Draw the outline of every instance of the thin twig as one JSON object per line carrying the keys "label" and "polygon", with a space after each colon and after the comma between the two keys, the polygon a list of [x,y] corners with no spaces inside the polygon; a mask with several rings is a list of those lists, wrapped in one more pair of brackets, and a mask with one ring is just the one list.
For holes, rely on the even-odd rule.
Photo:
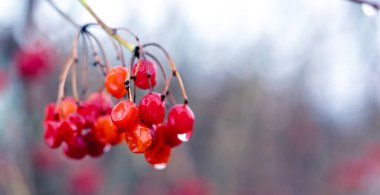
{"label": "thin twig", "polygon": [[74,26],[77,28],[80,28],[81,26],[75,22],[72,18],[67,15],[61,10],[59,9],[55,3],[51,0],[46,0],[57,12],[69,22]]}
{"label": "thin twig", "polygon": [[107,34],[112,37],[117,41],[132,52],[134,49],[136,47],[127,41],[122,37],[115,33],[114,33],[113,29],[107,26],[96,14],[89,6],[86,2],[85,0],[79,0],[79,1],[85,8],[95,19],[100,26],[104,29]]}

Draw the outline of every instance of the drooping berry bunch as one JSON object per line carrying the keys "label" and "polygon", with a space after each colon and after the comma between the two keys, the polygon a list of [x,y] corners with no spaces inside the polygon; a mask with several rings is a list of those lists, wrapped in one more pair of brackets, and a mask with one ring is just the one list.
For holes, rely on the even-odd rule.
{"label": "drooping berry bunch", "polygon": [[[118,127],[121,132],[125,132],[126,141],[130,150],[134,153],[144,153],[146,160],[157,168],[164,168],[169,160],[171,148],[177,146],[183,142],[189,140],[191,136],[194,122],[194,115],[191,109],[187,105],[187,100],[182,104],[175,104],[168,113],[167,119],[165,122],[165,112],[167,105],[165,101],[169,86],[166,86],[162,94],[152,91],[156,84],[156,75],[157,70],[156,65],[153,61],[145,59],[138,59],[136,63],[132,66],[132,73],[130,77],[126,77],[130,74],[127,68],[120,66],[112,68],[107,75],[105,79],[105,85],[108,92],[116,98],[120,98],[129,93],[131,80],[132,80],[135,86],[143,90],[149,89],[148,93],[142,97],[138,105],[131,101],[131,97],[127,100],[122,100],[115,105],[112,110],[111,117],[113,124]],[[172,72],[174,76],[178,73]]]}
{"label": "drooping berry bunch", "polygon": [[[161,45],[154,43],[142,44],[137,36],[125,28],[114,29],[107,26],[99,19],[89,7],[85,6],[97,20],[98,24],[86,24],[80,28],[72,46],[72,54],[65,65],[61,74],[58,90],[57,102],[50,104],[46,107],[46,113],[44,121],[45,129],[45,141],[51,148],[57,148],[62,144],[65,155],[71,158],[80,159],[87,155],[95,157],[100,156],[112,146],[118,144],[123,138],[132,153],[140,153],[144,154],[146,161],[157,169],[165,168],[170,158],[172,148],[177,146],[191,138],[194,122],[194,115],[188,104],[188,100],[181,76],[168,52]],[[111,67],[107,59],[106,54],[99,40],[90,32],[88,28],[99,24],[115,41],[114,44],[117,56],[122,65]],[[87,97],[88,83],[88,49],[92,52],[94,61],[92,65],[100,67],[105,77],[103,86],[100,91]],[[170,65],[171,75],[167,77],[162,63],[152,54],[145,49],[149,47],[155,47],[164,53]],[[177,104],[169,90],[171,82],[175,77],[178,81],[183,97],[183,103]],[[82,73],[82,80],[83,94],[79,98],[77,82],[77,73],[79,62],[83,64]],[[157,66],[159,67],[163,76],[164,89],[159,93],[155,89],[158,82],[157,75]],[[124,31],[132,35],[137,43],[137,46],[133,46],[117,33],[120,31]],[[73,97],[65,97],[65,84],[70,71]],[[126,65],[122,45],[132,52],[129,66]],[[78,45],[81,36],[83,47],[82,53],[83,57],[80,62],[78,55]],[[142,91],[146,91],[144,96],[138,101],[136,97],[136,88]],[[118,100],[113,107],[109,94]]]}

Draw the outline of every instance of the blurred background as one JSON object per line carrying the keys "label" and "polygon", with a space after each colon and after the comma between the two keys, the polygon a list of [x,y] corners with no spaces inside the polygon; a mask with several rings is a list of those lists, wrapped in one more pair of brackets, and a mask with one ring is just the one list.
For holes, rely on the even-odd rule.
{"label": "blurred background", "polygon": [[[106,23],[113,27],[127,27],[140,37],[143,42],[158,42],[169,51],[183,76],[191,107],[196,117],[193,139],[174,149],[169,166],[163,171],[154,170],[144,159],[143,155],[132,155],[124,143],[98,158],[87,157],[78,161],[66,158],[60,149],[54,150],[47,147],[43,139],[43,119],[45,106],[57,98],[58,74],[70,52],[71,43],[77,30],[68,22],[45,0],[0,0],[0,194],[188,194],[250,194],[265,195],[380,194],[380,68],[379,64],[380,18],[372,8],[341,0],[302,1],[298,0],[235,1],[197,0],[190,1],[140,0],[88,0],[89,4]],[[17,65],[19,51],[36,47],[36,45],[49,48],[44,55],[49,59],[40,67],[25,67]],[[81,25],[95,21],[76,0],[56,1],[55,5]],[[102,42],[112,65],[118,65],[115,52],[109,39],[102,31],[95,28],[94,32]],[[95,88],[103,85],[103,78],[99,70],[90,67],[91,86]],[[174,85],[173,94],[180,100],[179,86]],[[125,54],[128,60],[131,55],[126,50]]]}

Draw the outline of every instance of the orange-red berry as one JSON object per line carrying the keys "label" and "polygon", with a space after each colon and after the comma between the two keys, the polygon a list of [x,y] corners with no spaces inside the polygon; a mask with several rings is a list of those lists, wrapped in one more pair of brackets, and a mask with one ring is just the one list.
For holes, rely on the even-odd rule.
{"label": "orange-red berry", "polygon": [[125,134],[125,138],[128,146],[130,150],[134,153],[142,153],[145,151],[151,146],[152,142],[152,135],[149,127],[146,125],[142,123],[139,123],[133,131],[126,132]]}
{"label": "orange-red berry", "polygon": [[111,118],[114,125],[121,129],[126,130],[124,131],[129,131],[133,130],[136,126],[139,120],[138,109],[136,105],[136,104],[129,100],[125,100],[127,101],[122,101],[115,105],[111,113]]}
{"label": "orange-red berry", "polygon": [[115,97],[119,99],[123,97],[127,92],[126,88],[125,87],[124,82],[126,79],[128,71],[125,67],[120,66],[116,66],[109,71],[105,79],[105,87],[110,94]]}
{"label": "orange-red berry", "polygon": [[109,115],[105,115],[100,117],[99,117],[95,123],[94,128],[95,136],[101,141],[105,143],[109,143],[110,144],[115,145],[121,142],[124,137],[124,133],[118,133],[118,127],[117,127],[112,123],[111,116]]}

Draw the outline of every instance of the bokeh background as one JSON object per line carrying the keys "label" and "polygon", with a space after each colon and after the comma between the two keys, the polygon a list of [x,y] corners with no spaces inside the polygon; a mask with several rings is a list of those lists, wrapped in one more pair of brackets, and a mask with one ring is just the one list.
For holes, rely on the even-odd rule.
{"label": "bokeh background", "polygon": [[[169,166],[163,171],[154,170],[141,155],[132,155],[125,144],[121,144],[99,158],[88,157],[79,161],[67,159],[60,149],[52,150],[44,144],[42,122],[45,105],[56,100],[59,73],[69,52],[76,29],[58,14],[46,0],[0,0],[0,194],[190,194],[250,194],[265,195],[380,194],[380,116],[379,17],[369,9],[364,12],[360,5],[341,0],[302,1],[298,0],[233,0],[154,1],[144,0],[88,0],[89,4],[108,25],[115,27],[127,27],[137,34],[143,42],[158,42],[169,51],[182,74],[196,121],[192,140],[174,149]],[[15,58],[17,52],[24,48],[33,46],[36,42],[49,45],[53,61],[37,77],[27,77],[17,65]],[[56,1],[56,5],[80,24],[95,22],[76,0]],[[100,30],[93,30],[105,46],[112,66],[119,63],[108,37]],[[95,88],[104,84],[99,70],[91,68],[91,85]],[[176,89],[173,94],[180,100],[180,91]]]}

